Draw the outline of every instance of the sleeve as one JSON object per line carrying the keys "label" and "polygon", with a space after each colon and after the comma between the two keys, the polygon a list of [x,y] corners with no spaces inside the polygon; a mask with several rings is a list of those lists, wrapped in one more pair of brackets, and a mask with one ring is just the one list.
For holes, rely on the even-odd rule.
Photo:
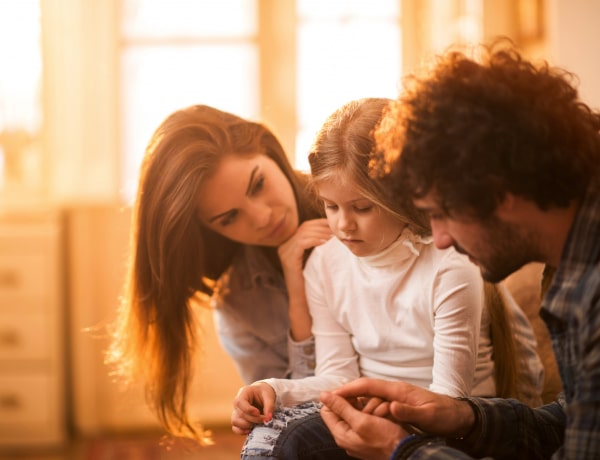
{"label": "sleeve", "polygon": [[230,315],[222,308],[216,308],[213,315],[216,331],[221,345],[232,359],[244,383],[248,384],[261,379],[274,376],[284,378],[288,371],[288,360],[285,352],[287,345],[285,335],[281,344],[266,343],[250,331],[243,322]]}
{"label": "sleeve", "polygon": [[434,278],[432,293],[432,304],[434,319],[434,356],[432,376],[432,382],[429,389],[435,392],[447,394],[451,396],[466,396],[471,394],[475,378],[483,304],[483,282],[478,269],[464,257],[452,251],[442,261]]}
{"label": "sleeve", "polygon": [[561,396],[558,401],[533,409],[514,399],[488,398],[468,398],[479,411],[479,416],[481,421],[479,434],[476,438],[460,441],[454,440],[456,446],[476,457],[489,456],[496,458],[547,459],[563,445],[566,416],[564,409],[564,400]]}
{"label": "sleeve", "polygon": [[315,359],[315,342],[314,335],[302,341],[294,341],[290,334],[288,332],[288,344],[289,370],[288,374],[290,378],[295,379],[302,378],[314,375],[316,363]]}
{"label": "sleeve", "polygon": [[309,401],[316,401],[322,391],[331,390],[358,377],[358,356],[352,344],[351,335],[335,318],[331,309],[327,304],[324,290],[326,287],[323,281],[322,265],[319,265],[318,251],[314,250],[309,259],[304,271],[308,304],[313,321],[312,329],[315,341],[316,365],[315,376],[292,380],[270,379],[264,380],[273,387],[277,395],[277,406],[290,406]]}
{"label": "sleeve", "polygon": [[570,397],[566,408],[568,421],[564,447],[557,458],[600,459],[600,299],[600,268],[596,267],[582,276],[585,281],[581,284],[581,291],[583,295],[579,303],[586,308],[583,312],[572,311],[571,322],[577,321],[578,326],[567,333],[571,337],[567,340],[561,337],[571,347],[568,351],[563,348],[562,352],[567,354],[558,366],[567,367],[567,359],[576,349],[577,356],[571,364],[574,368],[571,374],[568,370],[562,369],[562,374],[574,380],[570,385],[565,383],[565,389],[569,389]]}
{"label": "sleeve", "polygon": [[470,438],[463,440],[421,437],[417,436],[407,438],[400,443],[392,456],[393,460],[409,459],[414,460],[435,458],[440,459],[464,459],[484,457],[522,459],[548,459],[562,445],[565,425],[565,415],[562,404],[557,402],[538,408],[532,409],[515,400],[491,398],[468,398],[479,412],[480,425],[476,439]]}

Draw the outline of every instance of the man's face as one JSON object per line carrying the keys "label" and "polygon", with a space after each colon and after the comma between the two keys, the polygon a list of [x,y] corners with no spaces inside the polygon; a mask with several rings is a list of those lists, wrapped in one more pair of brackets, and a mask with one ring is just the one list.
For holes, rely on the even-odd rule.
{"label": "man's face", "polygon": [[425,197],[414,201],[415,205],[429,214],[434,240],[436,247],[443,249],[453,246],[457,251],[468,256],[471,261],[478,265],[485,280],[495,283],[500,281],[527,263],[538,259],[536,256],[539,243],[534,236],[517,224],[505,221],[494,215],[485,221],[469,216],[465,213],[448,215],[438,203],[433,194],[429,194]]}

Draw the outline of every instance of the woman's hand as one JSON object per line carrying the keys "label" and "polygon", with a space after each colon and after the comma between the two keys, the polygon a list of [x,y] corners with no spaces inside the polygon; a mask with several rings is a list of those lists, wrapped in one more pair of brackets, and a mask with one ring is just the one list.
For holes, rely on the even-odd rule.
{"label": "woman's hand", "polygon": [[322,218],[303,222],[292,237],[278,247],[278,253],[282,266],[289,299],[289,306],[290,326],[292,338],[297,341],[302,341],[311,336],[311,329],[312,323],[306,300],[303,272],[304,255],[306,250],[324,243],[331,238],[332,234],[326,219]]}
{"label": "woman's hand", "polygon": [[287,275],[293,275],[302,274],[304,254],[306,250],[319,245],[331,238],[332,234],[325,218],[322,218],[305,221],[301,224],[293,235],[285,242],[278,247],[278,253],[287,281]]}
{"label": "woman's hand", "polygon": [[267,422],[271,419],[274,408],[276,396],[274,389],[268,384],[264,382],[259,382],[241,388],[233,402],[234,409],[231,418],[232,432],[244,435],[248,434],[254,425]]}

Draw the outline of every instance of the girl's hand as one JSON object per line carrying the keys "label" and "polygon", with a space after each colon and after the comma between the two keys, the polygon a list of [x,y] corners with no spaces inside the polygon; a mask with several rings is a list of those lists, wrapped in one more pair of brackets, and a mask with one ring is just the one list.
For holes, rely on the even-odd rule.
{"label": "girl's hand", "polygon": [[247,435],[255,424],[265,423],[271,419],[274,408],[276,396],[274,389],[268,384],[264,382],[260,382],[241,388],[233,402],[234,409],[231,418],[232,431],[237,434]]}

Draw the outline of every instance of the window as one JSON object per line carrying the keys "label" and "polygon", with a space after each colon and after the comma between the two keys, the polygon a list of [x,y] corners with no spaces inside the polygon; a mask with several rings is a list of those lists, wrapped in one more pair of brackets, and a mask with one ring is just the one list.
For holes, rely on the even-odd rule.
{"label": "window", "polygon": [[[317,130],[331,112],[352,99],[369,96],[396,97],[401,73],[400,0],[349,1],[325,0],[301,0],[282,2],[278,0],[218,0],[208,1],[120,0],[120,52],[121,74],[120,79],[121,143],[123,154],[123,195],[130,202],[135,194],[139,167],[144,148],[155,128],[172,111],[196,103],[207,104],[249,118],[264,121],[281,137],[290,157],[299,169],[307,169],[306,153]],[[296,74],[289,78],[285,73],[291,54]],[[264,84],[270,77],[277,84]],[[289,142],[284,133],[291,133]]]}
{"label": "window", "polygon": [[0,74],[0,192],[12,200],[21,198],[34,192],[40,192],[43,187],[42,178],[42,150],[40,144],[40,136],[42,125],[41,84],[42,61],[40,37],[40,8],[37,0],[23,0],[18,2],[0,1],[0,60],[2,67]]}
{"label": "window", "polygon": [[258,64],[256,2],[251,0],[216,0],[212,1],[162,0],[121,0],[121,128],[124,178],[123,193],[129,200],[135,195],[139,167],[145,146],[154,130],[167,115],[176,110],[194,104],[206,104],[247,117],[258,118]]}
{"label": "window", "polygon": [[400,0],[380,0],[368,1],[354,0],[342,1],[297,0],[298,42],[297,50],[298,70],[297,110],[298,114],[298,132],[296,140],[296,166],[300,169],[308,170],[307,152],[316,133],[329,114],[351,100],[366,97],[386,97],[393,98],[397,97],[402,67],[400,19]]}

